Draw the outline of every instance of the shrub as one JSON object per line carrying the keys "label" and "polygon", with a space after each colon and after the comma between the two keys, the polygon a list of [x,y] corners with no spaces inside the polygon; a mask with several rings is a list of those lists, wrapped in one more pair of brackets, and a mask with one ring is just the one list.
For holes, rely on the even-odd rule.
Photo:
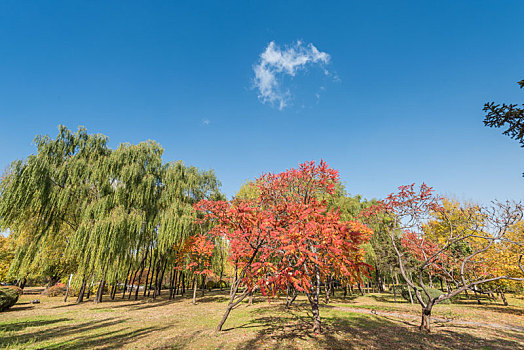
{"label": "shrub", "polygon": [[47,293],[47,296],[52,297],[63,295],[67,294],[66,293],[67,287],[66,285],[61,283],[58,283],[53,286],[48,288],[45,292],[46,295]]}
{"label": "shrub", "polygon": [[206,286],[209,291],[210,291],[214,288],[216,287],[216,283],[214,281],[210,280],[209,279],[206,283]]}
{"label": "shrub", "polygon": [[12,285],[14,286],[5,286],[4,288],[12,289],[13,290],[17,292],[19,296],[23,294],[23,290],[20,287],[16,286]]}
{"label": "shrub", "polygon": [[[437,289],[431,288],[427,288],[429,294],[430,294],[431,298],[435,298],[445,293]],[[408,301],[410,301],[408,289],[407,290],[408,287],[404,285],[401,290],[401,294],[404,299]],[[420,290],[422,298],[425,303],[427,303],[428,299],[428,298],[425,292],[420,288],[417,288]],[[441,302],[439,303],[449,304],[451,303],[449,299]],[[414,292],[412,289],[411,293],[412,291],[413,300],[416,301],[416,297]]]}
{"label": "shrub", "polygon": [[6,310],[12,306],[18,301],[19,295],[18,291],[16,289],[7,287],[0,287],[0,312]]}

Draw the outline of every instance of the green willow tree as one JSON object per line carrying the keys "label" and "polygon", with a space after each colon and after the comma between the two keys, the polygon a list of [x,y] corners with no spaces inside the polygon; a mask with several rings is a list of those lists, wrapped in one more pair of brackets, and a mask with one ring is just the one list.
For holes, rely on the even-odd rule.
{"label": "green willow tree", "polygon": [[38,152],[23,161],[14,162],[0,185],[0,209],[1,229],[10,231],[16,247],[10,274],[18,278],[41,273],[51,279],[50,284],[70,274],[74,274],[73,285],[79,288],[78,303],[83,300],[86,291],[89,296],[93,282],[98,284],[95,302],[100,302],[106,286],[111,286],[111,298],[115,297],[117,286],[124,285],[124,297],[127,288],[138,297],[138,290],[145,274],[144,293],[154,290],[153,297],[161,293],[166,269],[170,276],[172,286],[176,273],[185,274],[183,253],[179,249],[186,238],[210,229],[197,224],[193,204],[202,199],[217,199],[222,197],[219,191],[220,184],[213,172],[185,166],[182,162],[162,164],[162,147],[154,141],[143,142],[136,145],[122,144],[115,150],[108,149],[106,136],[89,134],[83,127],[75,133],[60,125],[57,139],[39,135],[35,140]]}

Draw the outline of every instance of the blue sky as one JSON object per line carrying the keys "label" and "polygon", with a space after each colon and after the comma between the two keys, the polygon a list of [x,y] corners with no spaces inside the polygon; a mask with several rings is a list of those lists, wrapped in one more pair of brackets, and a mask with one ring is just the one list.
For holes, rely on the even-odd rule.
{"label": "blue sky", "polygon": [[[153,138],[163,145],[165,161],[182,159],[184,163],[215,170],[228,196],[236,193],[242,182],[268,171],[282,171],[303,161],[322,158],[338,170],[349,192],[369,197],[383,197],[402,184],[424,181],[441,193],[464,200],[521,199],[524,192],[524,150],[498,130],[484,127],[482,105],[489,100],[522,103],[524,95],[515,82],[524,78],[524,2],[520,1],[339,1],[335,2],[273,1],[206,1],[1,1],[0,6],[0,167],[6,168],[10,162],[35,152],[31,142],[36,134],[56,135],[58,123],[74,129],[83,124],[90,132],[108,135],[113,148],[121,142],[137,142]],[[285,107],[263,101],[256,86],[254,67],[262,62],[260,56],[273,41],[282,52],[299,46],[307,49],[309,44],[330,57],[328,62],[312,62],[296,68],[294,76],[279,73],[275,78],[281,92],[287,92]]]}

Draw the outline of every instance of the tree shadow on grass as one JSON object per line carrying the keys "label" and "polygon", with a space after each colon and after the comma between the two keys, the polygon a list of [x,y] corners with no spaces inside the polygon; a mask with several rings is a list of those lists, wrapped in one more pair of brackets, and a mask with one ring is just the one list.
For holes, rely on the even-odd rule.
{"label": "tree shadow on grass", "polygon": [[71,339],[58,342],[46,347],[46,349],[88,349],[92,348],[103,349],[121,349],[125,344],[137,342],[137,341],[153,332],[161,331],[170,327],[168,325],[163,327],[149,327],[132,330],[126,328],[108,331],[104,331],[94,334],[89,334],[81,335]]}
{"label": "tree shadow on grass", "polygon": [[33,305],[21,306],[21,304],[15,304],[10,308],[6,310],[5,309],[2,313],[14,312],[26,310],[34,308],[34,306]]}
{"label": "tree shadow on grass", "polygon": [[492,312],[496,312],[506,314],[511,314],[519,316],[524,316],[524,308],[520,308],[508,306],[485,305],[484,305],[482,308],[483,310],[487,310]]}
{"label": "tree shadow on grass", "polygon": [[[311,315],[297,310],[291,310],[285,314],[275,312],[273,316],[266,315],[262,312],[254,317],[251,321],[237,328],[259,328],[254,337],[239,345],[237,349],[256,349],[268,346],[277,348],[296,349],[302,348],[307,343],[323,349],[360,349],[364,348],[383,349],[430,349],[443,348],[466,349],[482,348],[511,349],[523,348],[524,340],[524,335],[497,330],[496,334],[501,336],[486,340],[483,329],[466,326],[456,326],[448,327],[444,325],[434,324],[432,333],[420,332],[414,324],[370,315],[360,315],[348,312],[347,315],[322,315],[323,333],[318,335],[312,333]],[[502,335],[512,339],[502,339]]]}
{"label": "tree shadow on grass", "polygon": [[[70,319],[66,318],[58,318],[60,319],[43,320],[29,321],[25,321],[15,322],[4,324],[0,324],[0,332],[17,332],[29,327],[39,327],[55,323],[70,321]],[[2,344],[3,336],[0,340],[0,344]]]}
{"label": "tree shadow on grass", "polygon": [[[115,326],[126,321],[122,319],[108,319],[104,320],[94,320],[75,325],[63,325],[23,334],[15,334],[4,336],[0,339],[0,346],[8,347],[17,344],[26,344],[36,342],[48,341],[54,338],[69,336],[79,333],[92,331],[107,327]],[[55,321],[56,324],[61,321]],[[41,325],[47,325],[45,323]]]}

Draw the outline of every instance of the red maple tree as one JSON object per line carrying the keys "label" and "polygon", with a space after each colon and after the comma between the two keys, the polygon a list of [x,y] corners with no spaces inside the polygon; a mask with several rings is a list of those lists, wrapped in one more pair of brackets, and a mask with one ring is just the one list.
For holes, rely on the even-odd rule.
{"label": "red maple tree", "polygon": [[[264,295],[271,296],[291,285],[297,290],[305,293],[310,303],[313,315],[313,332],[321,332],[319,308],[320,286],[327,276],[335,275],[350,279],[359,278],[358,270],[365,265],[362,260],[361,244],[369,238],[371,230],[359,222],[343,222],[337,210],[328,208],[326,200],[335,194],[335,187],[339,180],[338,172],[322,161],[318,165],[313,162],[301,163],[298,169],[292,169],[276,174],[266,174],[257,179],[253,185],[258,193],[255,199],[235,199],[229,202],[221,201],[201,201],[194,206],[199,212],[204,213],[205,219],[216,223],[210,233],[223,236],[229,240],[231,248],[230,260],[235,268],[235,278],[232,284],[230,301],[223,318],[216,329],[220,331],[231,310],[249,294],[259,288]],[[243,293],[239,293],[240,286],[244,287]]]}

